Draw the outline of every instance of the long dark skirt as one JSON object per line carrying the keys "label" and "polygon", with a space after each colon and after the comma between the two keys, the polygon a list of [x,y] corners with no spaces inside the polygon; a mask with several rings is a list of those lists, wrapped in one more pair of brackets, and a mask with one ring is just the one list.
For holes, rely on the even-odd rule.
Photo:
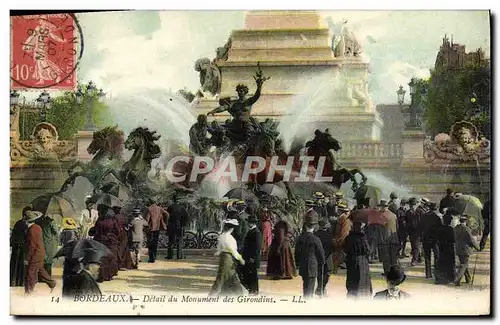
{"label": "long dark skirt", "polygon": [[[131,266],[132,263],[130,256],[128,249],[128,238],[126,235],[119,239],[120,240],[118,246],[118,258],[119,268],[128,268],[127,265]],[[128,264],[127,261],[127,256],[128,258]]]}
{"label": "long dark skirt", "polygon": [[448,246],[444,245],[439,247],[439,257],[437,261],[436,271],[435,278],[436,278],[435,283],[438,284],[447,284],[454,281],[455,273],[455,257],[454,246]]}
{"label": "long dark skirt", "polygon": [[211,289],[210,294],[211,296],[224,295],[243,295],[246,291],[241,283],[236,270],[236,262],[231,254],[223,252],[219,258],[219,263],[217,275],[216,280]]}
{"label": "long dark skirt", "polygon": [[73,298],[78,295],[102,295],[101,291],[97,283],[94,279],[91,274],[84,270],[79,273],[71,273],[63,276],[62,296],[66,298]]}
{"label": "long dark skirt", "polygon": [[118,262],[117,255],[119,254],[116,237],[114,238],[110,238],[110,240],[106,240],[100,241],[108,247],[113,254],[105,257],[101,261],[101,265],[99,271],[99,277],[98,281],[108,281],[112,280],[112,277],[118,274],[119,267],[118,266]]}
{"label": "long dark skirt", "polygon": [[275,245],[271,245],[268,256],[266,272],[267,276],[278,279],[292,279],[292,277],[296,276],[295,264],[293,256],[289,242],[286,239],[280,247],[276,247]]}
{"label": "long dark skirt", "polygon": [[365,255],[346,255],[346,262],[347,270],[346,287],[348,292],[347,295],[351,297],[356,297],[367,296],[371,297],[372,293],[372,287],[371,278],[369,274],[369,268],[368,257]]}
{"label": "long dark skirt", "polygon": [[24,266],[24,245],[14,244],[12,248],[10,263],[10,286],[13,287],[20,286],[24,286],[25,267]]}

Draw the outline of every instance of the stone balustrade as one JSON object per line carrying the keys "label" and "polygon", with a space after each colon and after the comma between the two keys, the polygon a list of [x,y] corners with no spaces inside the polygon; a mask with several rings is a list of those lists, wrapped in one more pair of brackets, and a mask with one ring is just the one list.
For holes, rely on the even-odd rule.
{"label": "stone balustrade", "polygon": [[347,143],[343,142],[342,145],[342,149],[334,155],[340,160],[344,159],[361,158],[381,158],[397,160],[401,160],[403,157],[403,143],[391,143],[369,142],[351,142]]}

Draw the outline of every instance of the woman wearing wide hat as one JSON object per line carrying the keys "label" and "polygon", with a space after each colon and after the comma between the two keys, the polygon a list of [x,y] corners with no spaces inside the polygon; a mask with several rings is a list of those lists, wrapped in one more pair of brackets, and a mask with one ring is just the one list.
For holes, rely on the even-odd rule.
{"label": "woman wearing wide hat", "polygon": [[113,209],[106,205],[98,205],[98,209],[99,217],[93,229],[94,240],[98,241],[107,246],[113,254],[104,258],[99,270],[99,277],[98,282],[108,281],[112,280],[113,276],[118,275],[118,262],[117,257],[118,253],[118,243],[120,234],[120,230],[116,219],[114,218],[115,214]]}
{"label": "woman wearing wide hat", "polygon": [[238,263],[245,266],[245,262],[243,258],[238,252],[236,240],[232,235],[232,233],[239,224],[236,219],[226,219],[223,223],[223,230],[218,240],[217,249],[215,256],[219,256],[219,262],[216,280],[212,287],[209,296],[224,295],[240,295],[245,294],[246,290],[241,283],[236,269]]}
{"label": "woman wearing wide hat", "polygon": [[399,286],[405,281],[406,277],[402,268],[400,265],[393,265],[387,273],[386,277],[388,289],[375,293],[374,299],[381,300],[389,300],[396,299],[396,300],[407,299],[411,295],[399,289]]}
{"label": "woman wearing wide hat", "polygon": [[78,239],[76,228],[78,227],[76,222],[73,218],[67,217],[63,217],[62,222],[62,230],[60,236],[60,244],[63,246],[67,243],[74,240]]}

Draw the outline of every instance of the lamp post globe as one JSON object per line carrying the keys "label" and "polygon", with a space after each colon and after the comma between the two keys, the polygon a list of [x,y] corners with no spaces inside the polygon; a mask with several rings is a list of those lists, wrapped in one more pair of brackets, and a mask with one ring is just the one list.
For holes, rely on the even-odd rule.
{"label": "lamp post globe", "polygon": [[79,87],[75,93],[75,97],[77,104],[82,104],[84,95],[82,89],[80,88]]}
{"label": "lamp post globe", "polygon": [[97,89],[97,88],[94,82],[93,81],[89,81],[88,85],[87,86],[87,93],[91,96],[93,96],[95,93]]}
{"label": "lamp post globe", "polygon": [[100,89],[97,95],[97,98],[99,102],[101,102],[105,99],[106,95],[107,94],[103,92],[103,89]]}
{"label": "lamp post globe", "polygon": [[11,106],[14,106],[18,104],[19,102],[20,96],[19,92],[16,91],[18,90],[12,90],[10,94],[10,102]]}
{"label": "lamp post globe", "polygon": [[410,88],[410,95],[412,95],[412,96],[416,94],[416,88],[417,84],[415,78],[412,78],[409,84],[408,84]]}

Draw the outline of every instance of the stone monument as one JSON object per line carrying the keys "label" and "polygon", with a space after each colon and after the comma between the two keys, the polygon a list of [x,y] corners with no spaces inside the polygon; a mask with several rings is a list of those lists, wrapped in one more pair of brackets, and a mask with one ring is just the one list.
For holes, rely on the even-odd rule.
{"label": "stone monument", "polygon": [[[217,56],[212,62],[219,68],[221,77],[220,92],[215,97],[205,96],[197,99],[195,106],[200,114],[205,114],[219,105],[218,98],[229,97],[235,98],[237,84],[243,84],[249,87],[250,94],[256,91],[254,76],[259,64],[264,74],[270,78],[263,88],[259,101],[255,103],[252,109],[252,115],[260,120],[267,118],[280,119],[290,113],[290,105],[296,96],[303,94],[307,82],[311,83],[319,76],[331,77],[332,83],[321,89],[323,93],[303,117],[301,127],[309,129],[330,129],[333,136],[344,141],[379,141],[383,123],[370,99],[367,88],[369,64],[357,55],[360,50],[351,33],[341,33],[340,47],[332,42],[339,37],[327,27],[318,13],[314,11],[251,11],[246,14],[244,29],[232,31],[230,39],[224,48],[217,49]],[[215,116],[219,120],[226,120],[228,113]],[[355,50],[350,46],[345,45],[356,44]],[[223,49],[225,55],[219,55]]]}

